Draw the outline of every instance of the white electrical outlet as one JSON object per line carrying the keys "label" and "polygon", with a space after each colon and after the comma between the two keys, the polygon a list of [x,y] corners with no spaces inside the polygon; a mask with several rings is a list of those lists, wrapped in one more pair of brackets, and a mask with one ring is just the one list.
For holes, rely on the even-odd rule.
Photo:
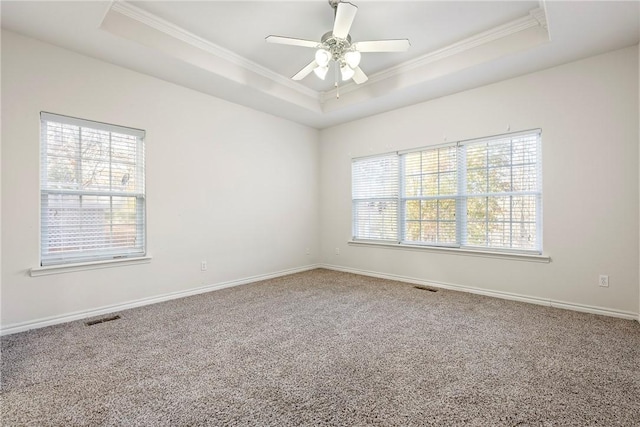
{"label": "white electrical outlet", "polygon": [[308,248],[306,248],[306,255],[310,255],[310,249]]}
{"label": "white electrical outlet", "polygon": [[206,271],[207,269],[207,262],[205,261],[201,261],[201,271]]}
{"label": "white electrical outlet", "polygon": [[609,287],[609,276],[607,275],[600,275],[599,278],[599,286],[602,287]]}
{"label": "white electrical outlet", "polygon": [[335,255],[340,255],[340,248],[335,248]]}

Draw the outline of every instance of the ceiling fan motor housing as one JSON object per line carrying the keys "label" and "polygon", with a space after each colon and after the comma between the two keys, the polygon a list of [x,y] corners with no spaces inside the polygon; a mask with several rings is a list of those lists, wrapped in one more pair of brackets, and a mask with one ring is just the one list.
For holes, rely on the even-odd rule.
{"label": "ceiling fan motor housing", "polygon": [[321,41],[322,45],[321,48],[323,48],[330,52],[332,56],[332,60],[338,62],[344,57],[344,53],[351,49],[351,38],[348,34],[346,39],[337,38],[333,36],[333,32],[329,31],[322,36]]}

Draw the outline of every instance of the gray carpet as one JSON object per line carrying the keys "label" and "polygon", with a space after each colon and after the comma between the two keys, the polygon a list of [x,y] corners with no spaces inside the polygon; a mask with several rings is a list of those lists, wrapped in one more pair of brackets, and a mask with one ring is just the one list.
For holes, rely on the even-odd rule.
{"label": "gray carpet", "polygon": [[88,327],[80,321],[2,337],[1,425],[67,426],[76,425],[166,426],[231,425],[271,426],[326,425],[357,426],[467,425],[472,426],[640,426],[640,323],[449,291],[432,292],[415,289],[414,285],[324,270],[316,270],[117,313],[121,319]]}

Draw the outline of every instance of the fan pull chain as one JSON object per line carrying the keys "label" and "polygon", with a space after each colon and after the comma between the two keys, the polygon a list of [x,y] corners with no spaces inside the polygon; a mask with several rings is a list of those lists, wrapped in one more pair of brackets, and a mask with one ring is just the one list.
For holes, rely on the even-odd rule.
{"label": "fan pull chain", "polygon": [[334,68],[335,72],[335,80],[334,86],[336,89],[336,99],[338,99],[340,98],[339,89],[339,85],[338,80],[339,82],[338,67],[336,62],[336,67]]}

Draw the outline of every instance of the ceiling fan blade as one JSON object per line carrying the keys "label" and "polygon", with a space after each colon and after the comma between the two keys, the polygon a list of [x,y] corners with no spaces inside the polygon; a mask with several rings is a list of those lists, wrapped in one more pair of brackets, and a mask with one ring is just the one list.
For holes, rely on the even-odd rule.
{"label": "ceiling fan blade", "polygon": [[319,47],[321,43],[320,42],[302,39],[280,36],[270,35],[265,38],[265,42],[272,43],[290,45],[297,46],[315,48]]}
{"label": "ceiling fan blade", "polygon": [[333,30],[333,36],[339,38],[346,39],[348,35],[355,16],[358,9],[357,6],[347,2],[340,2],[337,6]]}
{"label": "ceiling fan blade", "polygon": [[309,74],[316,68],[318,67],[318,63],[314,60],[306,66],[297,73],[291,78],[294,80],[301,80]]}
{"label": "ceiling fan blade", "polygon": [[360,84],[366,82],[368,79],[367,75],[362,71],[360,67],[356,67],[354,70],[354,74],[352,78],[352,79],[356,84]]}
{"label": "ceiling fan blade", "polygon": [[410,43],[408,39],[400,39],[398,40],[389,40],[369,41],[365,41],[354,43],[353,45],[355,49],[361,52],[402,52],[406,51],[410,47]]}

